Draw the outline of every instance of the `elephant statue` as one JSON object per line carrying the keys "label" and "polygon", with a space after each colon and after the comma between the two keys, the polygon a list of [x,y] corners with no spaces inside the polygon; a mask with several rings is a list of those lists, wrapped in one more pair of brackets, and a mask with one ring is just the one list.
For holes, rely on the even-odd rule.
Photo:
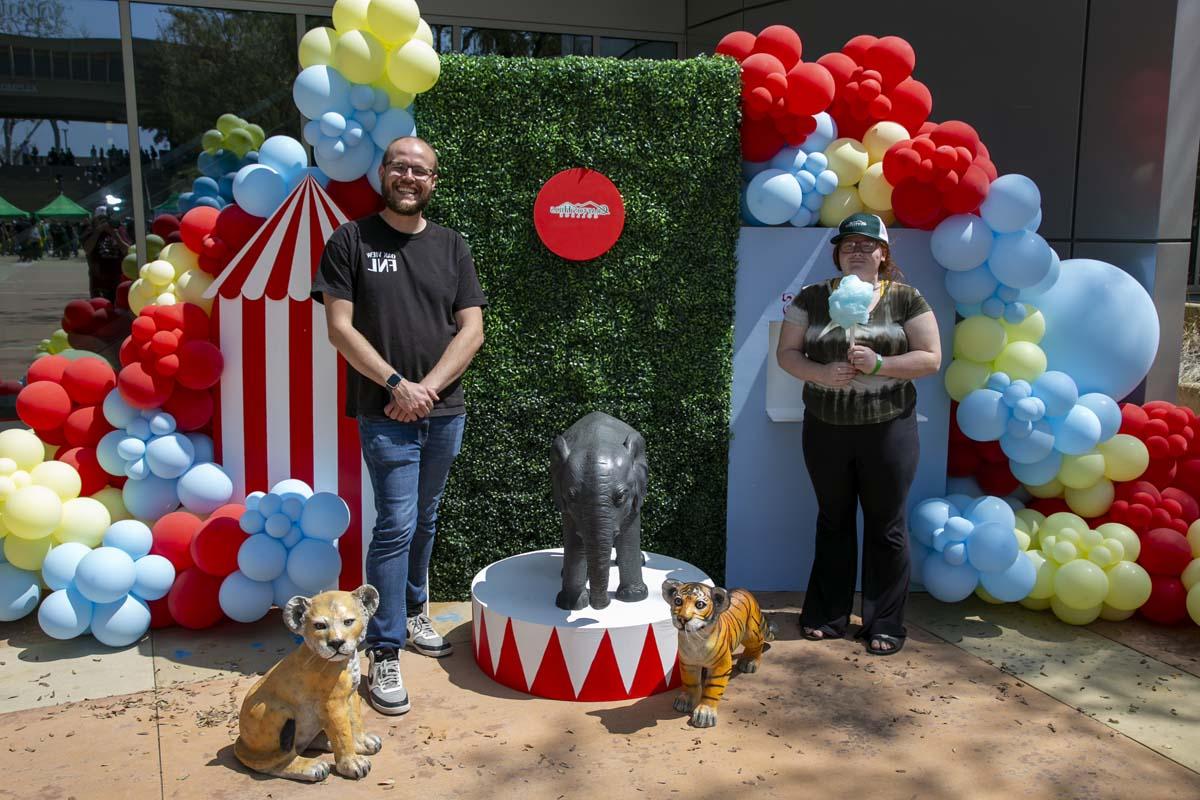
{"label": "elephant statue", "polygon": [[551,456],[551,473],[555,506],[562,515],[564,556],[562,587],[555,601],[559,609],[580,610],[587,606],[601,610],[609,605],[608,588],[612,549],[615,543],[619,578],[616,599],[633,603],[649,596],[641,573],[640,512],[647,486],[648,473],[644,437],[626,423],[601,412],[591,412],[555,438]]}

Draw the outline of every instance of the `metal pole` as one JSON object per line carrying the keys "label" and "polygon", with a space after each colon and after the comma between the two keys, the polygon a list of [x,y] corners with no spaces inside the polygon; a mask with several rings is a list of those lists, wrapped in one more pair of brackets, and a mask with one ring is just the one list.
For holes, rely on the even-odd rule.
{"label": "metal pole", "polygon": [[131,185],[129,194],[133,209],[135,234],[139,267],[145,263],[146,245],[146,217],[145,186],[142,173],[132,41],[131,13],[129,0],[120,0],[118,5],[123,66]]}

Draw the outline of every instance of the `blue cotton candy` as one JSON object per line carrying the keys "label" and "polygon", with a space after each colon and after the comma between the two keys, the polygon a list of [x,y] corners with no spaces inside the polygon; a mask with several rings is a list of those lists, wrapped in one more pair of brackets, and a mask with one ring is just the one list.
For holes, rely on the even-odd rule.
{"label": "blue cotton candy", "polygon": [[868,320],[870,304],[873,298],[874,288],[872,284],[863,281],[854,275],[848,275],[841,280],[837,288],[829,296],[829,311],[831,320],[837,326],[849,330],[854,324],[865,324]]}

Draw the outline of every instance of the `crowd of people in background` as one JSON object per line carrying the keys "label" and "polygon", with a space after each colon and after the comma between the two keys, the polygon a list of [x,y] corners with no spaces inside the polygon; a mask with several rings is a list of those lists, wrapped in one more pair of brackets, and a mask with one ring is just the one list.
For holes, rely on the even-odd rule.
{"label": "crowd of people in background", "polygon": [[[97,225],[97,220],[87,221],[41,220],[36,221],[21,220],[0,224],[0,256],[14,256],[20,261],[36,261],[44,258],[67,259],[76,259],[80,257]],[[134,238],[131,219],[127,218],[119,221],[112,220],[111,230],[128,245]],[[105,225],[110,225],[106,216]]]}

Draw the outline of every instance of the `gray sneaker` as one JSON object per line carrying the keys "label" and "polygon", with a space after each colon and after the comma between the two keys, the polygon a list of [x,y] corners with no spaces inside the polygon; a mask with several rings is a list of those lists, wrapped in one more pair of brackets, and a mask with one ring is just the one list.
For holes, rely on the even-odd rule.
{"label": "gray sneaker", "polygon": [[452,645],[436,632],[428,615],[423,613],[407,618],[407,644],[420,654],[436,658],[446,657],[452,654],[453,650]]}
{"label": "gray sneaker", "polygon": [[401,715],[410,711],[410,701],[401,676],[397,651],[386,648],[378,648],[369,650],[368,698],[372,707],[382,714],[389,715]]}

